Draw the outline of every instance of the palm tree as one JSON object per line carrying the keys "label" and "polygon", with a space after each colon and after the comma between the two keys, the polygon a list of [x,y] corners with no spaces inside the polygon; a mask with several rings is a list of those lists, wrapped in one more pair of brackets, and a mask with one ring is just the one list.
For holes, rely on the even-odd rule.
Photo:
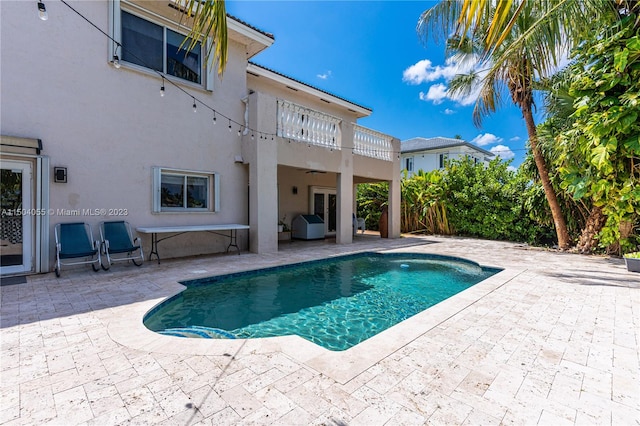
{"label": "palm tree", "polygon": [[182,45],[186,45],[188,51],[194,48],[202,37],[211,37],[214,42],[209,45],[206,55],[207,61],[212,53],[216,61],[217,70],[219,75],[223,74],[227,61],[227,36],[226,9],[224,0],[183,0],[185,13],[190,22],[189,22],[191,29],[184,41]]}
{"label": "palm tree", "polygon": [[489,1],[485,0],[467,0],[460,2],[454,0],[444,7],[446,13],[441,13],[437,21],[431,23],[440,26],[445,20],[449,25],[454,24],[456,34],[466,34],[470,29],[479,27],[486,28],[484,40],[484,50],[486,54],[500,47],[512,30],[519,16],[525,9],[527,3],[536,3],[541,12],[540,19],[529,28],[528,35],[512,43],[516,46],[525,42],[526,38],[545,26],[550,20],[562,23],[566,36],[571,39],[579,41],[592,22],[592,18],[600,16],[603,11],[608,8],[615,10],[627,10],[637,7],[638,0],[557,0],[552,2],[543,0],[517,0],[514,5],[514,0]]}
{"label": "palm tree", "polygon": [[[507,91],[513,102],[522,112],[529,138],[529,142],[538,172],[552,215],[560,249],[568,249],[571,243],[565,219],[550,180],[547,166],[538,145],[536,127],[533,116],[534,101],[533,86],[535,79],[550,75],[558,66],[563,53],[567,55],[573,44],[562,25],[562,21],[553,19],[540,20],[548,15],[547,1],[522,0],[516,4],[512,0],[504,2],[483,1],[483,11],[489,16],[500,14],[506,19],[498,43],[487,47],[487,41],[496,28],[479,19],[473,19],[468,26],[458,24],[471,18],[460,17],[464,10],[462,1],[444,1],[423,13],[418,24],[418,30],[426,41],[430,30],[440,28],[446,34],[456,31],[449,39],[447,51],[449,55],[454,53],[462,59],[476,61],[475,71],[460,75],[452,80],[450,89],[453,93],[468,94],[475,88],[479,88],[479,95],[473,111],[474,124],[480,126],[483,118],[494,112],[503,102],[502,95]],[[503,9],[505,2],[511,5],[507,11]]]}

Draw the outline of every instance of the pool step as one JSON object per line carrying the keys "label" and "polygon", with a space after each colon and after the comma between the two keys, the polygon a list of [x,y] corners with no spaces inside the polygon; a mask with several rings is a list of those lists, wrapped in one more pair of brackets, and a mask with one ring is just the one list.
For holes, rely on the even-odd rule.
{"label": "pool step", "polygon": [[236,336],[225,330],[214,328],[199,326],[188,326],[190,327],[172,328],[158,331],[159,334],[189,338],[219,339],[236,339]]}

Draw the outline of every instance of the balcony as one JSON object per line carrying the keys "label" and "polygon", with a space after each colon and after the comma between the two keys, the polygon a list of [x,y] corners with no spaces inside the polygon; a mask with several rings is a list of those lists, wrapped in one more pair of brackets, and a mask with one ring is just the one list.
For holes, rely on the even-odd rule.
{"label": "balcony", "polygon": [[376,131],[354,124],[354,154],[370,157],[387,161],[393,161],[393,152],[392,137]]}
{"label": "balcony", "polygon": [[285,100],[278,99],[277,124],[277,135],[280,137],[314,145],[340,150],[341,144],[340,119],[327,114],[304,107]]}
{"label": "balcony", "polygon": [[393,161],[393,152],[392,137],[376,131],[351,123],[353,127],[353,144],[347,142],[343,144],[341,129],[342,119],[281,99],[277,99],[277,136],[310,145],[320,146],[336,150],[353,146],[353,154],[388,161]]}

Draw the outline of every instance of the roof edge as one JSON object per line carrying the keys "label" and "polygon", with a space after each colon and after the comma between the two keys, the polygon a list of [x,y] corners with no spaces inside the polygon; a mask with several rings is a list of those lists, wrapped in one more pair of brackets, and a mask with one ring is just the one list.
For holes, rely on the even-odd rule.
{"label": "roof edge", "polygon": [[358,118],[367,117],[372,113],[372,109],[358,104],[306,83],[288,76],[284,74],[251,61],[248,61],[247,71],[262,77],[266,77],[286,85],[317,97],[325,99],[330,96],[332,102],[357,114]]}

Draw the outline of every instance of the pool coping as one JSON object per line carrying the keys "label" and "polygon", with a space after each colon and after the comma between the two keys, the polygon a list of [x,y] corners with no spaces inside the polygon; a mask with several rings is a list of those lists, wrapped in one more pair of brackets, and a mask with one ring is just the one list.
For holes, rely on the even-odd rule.
{"label": "pool coping", "polygon": [[[505,268],[487,279],[403,321],[351,348],[343,351],[332,351],[324,348],[296,335],[277,337],[246,339],[192,339],[163,335],[147,329],[142,322],[143,317],[159,303],[181,292],[186,287],[177,281],[166,294],[129,305],[125,309],[116,311],[108,325],[108,333],[113,340],[120,344],[133,349],[157,353],[192,355],[218,355],[223,354],[234,357],[244,353],[264,353],[281,352],[340,383],[344,384],[378,362],[392,354],[427,332],[507,283],[526,269]],[[397,249],[376,251],[380,253],[394,253],[411,252],[411,247]],[[492,264],[480,266],[495,268]]]}

